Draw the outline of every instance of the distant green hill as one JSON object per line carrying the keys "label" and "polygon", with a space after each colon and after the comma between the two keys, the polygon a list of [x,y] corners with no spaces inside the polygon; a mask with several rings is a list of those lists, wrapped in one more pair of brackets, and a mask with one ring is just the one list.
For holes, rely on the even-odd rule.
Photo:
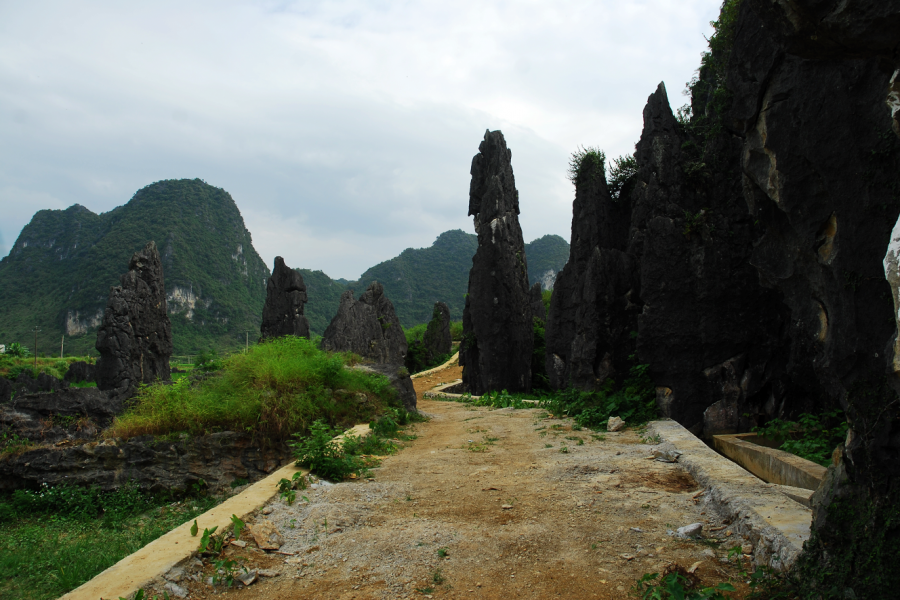
{"label": "distant green hill", "polygon": [[154,239],[162,256],[176,354],[187,354],[209,349],[232,350],[243,345],[247,330],[252,341],[258,337],[268,269],[254,249],[239,210],[228,193],[196,179],[159,181],[138,191],[127,204],[98,215],[77,204],[65,210],[40,210],[23,230],[9,254],[0,261],[0,342],[18,341],[32,348],[32,327],[39,326],[38,350],[58,354],[62,335],[66,334],[66,351],[74,354],[92,351],[110,287],[118,284],[120,275],[126,271],[132,253]]}
{"label": "distant green hill", "polygon": [[[305,281],[310,288],[306,314],[313,332],[322,334],[337,310],[340,294],[346,289],[352,289],[357,296],[373,281],[379,281],[384,286],[387,297],[391,300],[404,327],[411,327],[431,320],[434,301],[447,302],[454,320],[461,319],[473,256],[477,247],[477,236],[458,230],[441,233],[430,248],[406,249],[398,256],[368,269],[358,281],[332,280],[322,273],[300,269]],[[556,274],[567,262],[570,245],[558,235],[547,235],[526,245],[526,259],[528,263],[530,284],[541,281],[546,289],[552,287]],[[328,303],[323,305],[317,301],[315,288],[319,289],[318,296]],[[308,279],[308,272],[314,279]]]}
{"label": "distant green hill", "polygon": [[[92,353],[110,287],[118,284],[132,253],[153,239],[161,251],[176,354],[193,354],[204,350],[233,351],[243,346],[247,331],[251,342],[257,340],[269,270],[254,249],[239,210],[228,193],[196,179],[159,181],[138,191],[127,204],[98,215],[77,204],[65,210],[39,210],[23,230],[8,256],[0,260],[0,343],[18,342],[33,348],[32,328],[38,326],[38,352],[58,353],[61,338],[65,333],[67,354]],[[357,281],[333,280],[321,271],[299,269],[307,286],[308,300],[305,312],[313,332],[321,335],[337,311],[341,293],[350,288],[358,296],[373,280],[381,281],[405,328],[430,321],[435,300],[448,303],[453,320],[461,319],[470,268],[477,244],[477,236],[455,229],[441,234],[429,248],[407,249],[398,256],[368,269]],[[548,235],[525,245],[531,283],[542,281],[547,288],[568,259],[569,245],[560,236]]]}

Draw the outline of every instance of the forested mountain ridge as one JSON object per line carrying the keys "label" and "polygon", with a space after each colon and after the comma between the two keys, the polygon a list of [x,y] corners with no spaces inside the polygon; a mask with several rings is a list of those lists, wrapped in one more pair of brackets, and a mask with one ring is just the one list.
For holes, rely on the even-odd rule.
{"label": "forested mountain ridge", "polygon": [[38,351],[58,353],[62,336],[66,336],[66,352],[83,353],[93,349],[96,329],[102,318],[110,286],[118,285],[133,252],[154,239],[162,256],[169,314],[172,321],[176,354],[234,347],[245,340],[245,331],[255,340],[258,335],[260,314],[265,298],[265,283],[270,271],[255,250],[238,208],[227,192],[197,179],[160,181],[139,190],[127,204],[98,215],[78,204],[64,210],[44,210],[37,212],[20,234],[9,255],[0,260],[0,339],[33,345],[32,327],[38,326]]}
{"label": "forested mountain ridge", "polygon": [[[472,261],[477,245],[477,237],[461,230],[452,230],[440,234],[430,248],[408,248],[396,257],[370,268],[356,281],[332,280],[322,273],[299,269],[308,285],[312,282],[306,312],[312,331],[321,334],[336,312],[340,294],[345,289],[352,289],[357,296],[374,280],[383,284],[387,296],[393,304],[404,327],[411,327],[431,320],[434,302],[443,301],[449,305],[452,320],[461,319]],[[525,250],[530,283],[541,282],[545,289],[552,288],[556,275],[568,260],[569,244],[558,235],[546,235],[526,245]],[[325,306],[317,302],[317,294],[328,302]]]}
{"label": "forested mountain ridge", "polygon": [[[160,181],[140,189],[128,203],[100,215],[76,204],[64,210],[39,210],[20,234],[9,255],[0,260],[0,343],[18,342],[33,348],[33,328],[38,326],[37,350],[51,355],[58,352],[63,335],[67,354],[91,353],[111,286],[118,285],[133,252],[153,239],[161,252],[176,354],[193,354],[204,350],[231,351],[243,346],[247,335],[251,342],[257,340],[269,269],[253,248],[251,236],[233,199],[227,192],[197,179]],[[460,320],[477,241],[475,235],[454,229],[440,234],[430,247],[404,250],[400,255],[368,269],[356,282],[331,278],[323,272],[298,267],[307,286],[308,300],[305,309],[312,333],[322,334],[336,313],[341,294],[349,288],[358,296],[374,280],[381,281],[405,328],[429,321],[436,300],[448,303],[453,319]],[[540,281],[549,288],[568,258],[569,244],[559,236],[547,235],[525,246],[531,284]]]}

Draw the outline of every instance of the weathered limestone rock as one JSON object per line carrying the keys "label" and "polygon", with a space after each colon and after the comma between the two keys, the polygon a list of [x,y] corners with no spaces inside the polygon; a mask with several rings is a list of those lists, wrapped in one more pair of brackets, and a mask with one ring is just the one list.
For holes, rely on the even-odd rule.
{"label": "weathered limestone rock", "polygon": [[301,274],[297,271],[286,266],[282,257],[278,256],[275,260],[274,268],[267,284],[267,298],[263,309],[261,329],[261,340],[288,335],[292,335],[309,338],[309,326],[308,321],[304,314],[304,307],[307,300],[307,290]]}
{"label": "weathered limestone rock", "polygon": [[423,337],[423,342],[426,354],[427,360],[430,363],[440,356],[449,355],[452,347],[452,338],[450,330],[451,317],[450,316],[450,310],[447,304],[443,302],[435,302],[432,319],[428,324],[426,331]]}
{"label": "weathered limestone rock", "polygon": [[403,365],[407,349],[407,342],[398,318],[390,301],[384,294],[383,285],[374,281],[358,299],[354,301],[352,292],[348,290],[342,294],[338,312],[324,333],[322,343],[322,348],[329,351],[352,352],[378,363]]}
{"label": "weathered limestone rock", "polygon": [[408,349],[405,336],[391,302],[384,294],[383,285],[374,281],[357,301],[349,290],[343,293],[338,312],[325,332],[322,342],[322,348],[329,351],[353,352],[375,363],[356,367],[380,373],[388,378],[405,408],[412,413],[416,410],[416,397],[410,376],[403,363]]}
{"label": "weathered limestone rock", "polygon": [[11,398],[13,387],[11,382],[7,378],[0,376],[0,404],[8,402]]}
{"label": "weathered limestone rock", "polygon": [[529,293],[532,316],[542,321],[546,322],[547,316],[547,312],[543,300],[542,292],[543,290],[542,283],[538,282],[532,286]]}
{"label": "weathered limestone rock", "polygon": [[30,393],[18,394],[10,401],[0,406],[0,428],[14,433],[20,437],[39,443],[55,443],[65,440],[69,441],[91,439],[112,422],[114,416],[122,412],[124,405],[122,397],[94,388],[64,388],[46,393]]}
{"label": "weathered limestone rock", "polygon": [[64,381],[68,383],[94,382],[96,378],[96,370],[95,365],[82,361],[78,361],[70,364],[63,378]]}
{"label": "weathered limestone rock", "polygon": [[170,380],[169,358],[173,352],[171,326],[167,313],[166,295],[160,256],[155,243],[151,241],[144,248],[133,255],[129,264],[129,271],[121,277],[121,286],[111,288],[106,310],[97,337],[96,348],[101,355],[96,364],[97,387],[102,390],[123,389],[128,396],[132,396],[139,384]]}
{"label": "weathered limestone rock", "polygon": [[519,205],[511,163],[511,154],[500,131],[487,131],[472,162],[470,192],[469,215],[473,216],[478,243],[471,270],[463,318],[464,337],[460,350],[460,363],[463,367],[463,382],[471,393],[478,395],[490,390],[529,391],[531,384],[531,358],[533,347],[533,328],[524,244],[518,219]]}
{"label": "weathered limestone rock", "polygon": [[35,378],[30,371],[22,371],[17,377],[12,385],[14,397],[18,397],[25,394],[34,394],[44,392],[52,392],[67,388],[69,384],[65,381],[42,372]]}
{"label": "weathered limestone rock", "polygon": [[410,412],[416,412],[417,408],[417,399],[415,390],[410,376],[405,366],[401,365],[383,363],[358,364],[353,368],[380,374],[386,377],[397,394],[398,398],[406,410]]}
{"label": "weathered limestone rock", "polygon": [[157,441],[151,435],[128,439],[109,439],[71,446],[45,447],[27,451],[0,461],[0,492],[24,488],[36,489],[44,482],[50,485],[65,483],[74,485],[97,486],[104,490],[112,490],[132,481],[145,491],[182,493],[187,492],[202,479],[212,490],[225,488],[236,478],[256,481],[266,476],[290,458],[292,452],[286,447],[262,447],[250,437],[231,432],[223,432],[194,438],[184,435],[180,441]]}

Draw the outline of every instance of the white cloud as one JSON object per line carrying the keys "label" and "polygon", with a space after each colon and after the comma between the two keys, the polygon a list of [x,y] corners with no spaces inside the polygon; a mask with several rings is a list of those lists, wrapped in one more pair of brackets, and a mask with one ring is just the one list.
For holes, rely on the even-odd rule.
{"label": "white cloud", "polygon": [[629,2],[564,0],[553,2],[353,2],[326,2],[6,3],[0,7],[0,219],[0,252],[4,254],[34,211],[80,203],[99,213],[126,202],[136,190],[158,179],[199,177],[230,192],[243,212],[257,249],[269,265],[278,253],[291,265],[320,269],[335,277],[356,278],[366,268],[409,247],[428,246],[439,233],[451,228],[472,229],[466,214],[470,163],[486,128],[503,130],[512,152],[526,241],[551,232],[569,238],[572,190],[565,177],[568,155],[578,144],[602,146],[611,157],[630,152],[640,133],[642,105],[661,79],[666,81],[673,105],[682,103],[678,94],[696,67],[719,2],[647,0]]}

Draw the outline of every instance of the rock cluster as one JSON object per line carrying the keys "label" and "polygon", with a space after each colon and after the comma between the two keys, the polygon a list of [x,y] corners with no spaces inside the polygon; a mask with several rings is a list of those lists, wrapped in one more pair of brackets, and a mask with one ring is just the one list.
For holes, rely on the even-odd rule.
{"label": "rock cluster", "polygon": [[91,439],[112,422],[113,417],[120,413],[124,407],[123,397],[94,388],[73,388],[58,389],[45,393],[17,393],[13,399],[0,405],[0,429],[13,432],[19,437],[37,443],[56,443]]}
{"label": "rock cluster", "polygon": [[151,241],[144,248],[133,255],[129,264],[129,271],[121,277],[121,285],[111,288],[104,317],[97,335],[96,348],[101,355],[96,364],[96,379],[98,388],[102,390],[122,390],[128,396],[133,395],[139,384],[170,380],[169,358],[173,352],[171,326],[167,313],[166,293],[160,256],[155,243]]}
{"label": "rock cluster", "polygon": [[[900,232],[890,250],[891,228],[898,219],[897,180],[900,169],[900,142],[892,130],[900,105],[900,57],[900,6],[895,2],[836,2],[746,0],[739,5],[730,49],[717,48],[693,85],[690,122],[676,120],[662,84],[644,108],[644,128],[635,153],[636,168],[615,199],[608,191],[602,166],[578,170],[570,260],[557,279],[548,319],[546,366],[552,385],[594,389],[610,377],[621,383],[637,356],[656,385],[658,409],[700,435],[745,430],[769,420],[843,408],[851,427],[841,458],[817,496],[814,529],[801,572],[815,591],[838,589],[846,597],[884,597],[900,580],[866,531],[879,530],[891,540],[899,531],[888,525],[900,500],[900,369],[897,312],[900,300]],[[892,305],[891,281],[898,307]]]}
{"label": "rock cluster", "polygon": [[472,394],[479,395],[487,391],[505,389],[511,392],[529,391],[531,384],[531,364],[533,345],[533,324],[524,243],[518,219],[519,203],[511,162],[511,153],[500,131],[487,131],[472,162],[468,215],[473,216],[478,243],[469,277],[468,290],[463,315],[464,334],[460,350],[460,363],[463,367],[463,383]]}
{"label": "rock cluster", "polygon": [[95,365],[84,361],[78,361],[70,364],[63,378],[65,382],[70,383],[91,382],[95,382],[96,378],[96,369]]}
{"label": "rock cluster", "polygon": [[408,348],[405,335],[390,300],[385,296],[383,286],[374,281],[356,301],[349,290],[343,293],[338,311],[323,335],[322,348],[327,351],[352,352],[376,364],[368,366],[388,376],[407,410],[414,411],[416,406],[415,392],[404,362]]}
{"label": "rock cluster", "polygon": [[267,284],[267,294],[262,316],[261,333],[261,340],[288,335],[292,335],[309,338],[309,324],[307,319],[304,315],[304,307],[307,301],[307,288],[300,273],[286,266],[282,257],[278,256],[275,260],[274,268]]}

